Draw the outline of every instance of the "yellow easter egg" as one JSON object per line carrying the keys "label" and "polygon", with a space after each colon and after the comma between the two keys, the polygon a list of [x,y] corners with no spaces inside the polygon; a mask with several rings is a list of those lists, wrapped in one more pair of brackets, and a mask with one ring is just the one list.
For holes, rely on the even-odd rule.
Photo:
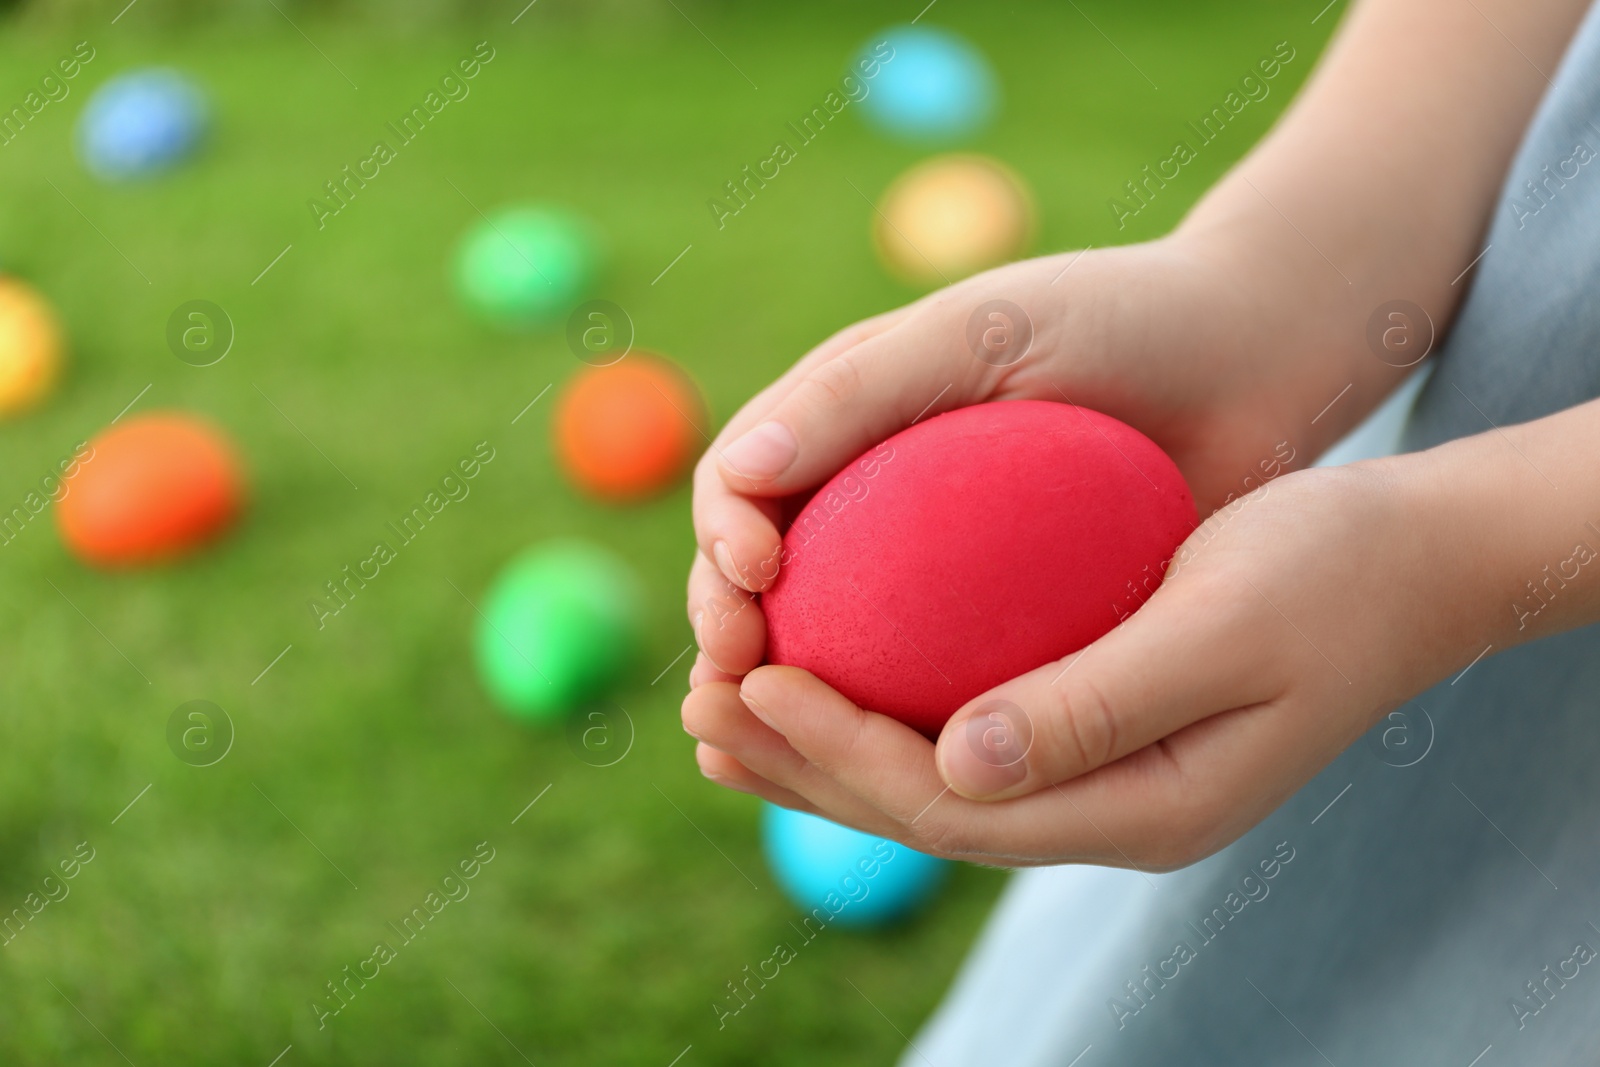
{"label": "yellow easter egg", "polygon": [[999,161],[979,155],[959,154],[935,157],[912,168],[899,177],[884,194],[875,217],[874,242],[884,265],[895,275],[918,284],[946,284],[1021,256],[1032,240],[1034,225],[1033,200],[1018,176]]}
{"label": "yellow easter egg", "polygon": [[61,332],[53,310],[35,290],[14,278],[0,278],[0,416],[14,415],[36,405],[56,383],[62,360]]}

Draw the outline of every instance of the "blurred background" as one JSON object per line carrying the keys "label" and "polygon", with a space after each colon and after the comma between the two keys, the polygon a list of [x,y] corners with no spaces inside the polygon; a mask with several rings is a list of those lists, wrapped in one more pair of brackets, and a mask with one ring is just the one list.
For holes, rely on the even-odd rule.
{"label": "blurred background", "polygon": [[[899,175],[945,152],[983,153],[1031,192],[1031,225],[1011,255],[1122,243],[1159,235],[1266,130],[1310,69],[1341,9],[1264,0],[731,4],[686,0],[238,0],[8,0],[0,9],[0,268],[54,310],[64,354],[56,384],[0,424],[0,508],[27,512],[0,539],[0,916],[22,914],[0,936],[0,1062],[99,1064],[878,1064],[891,1062],[934,1007],[1004,882],[1005,872],[962,866],[920,913],[894,925],[827,929],[744,1004],[729,989],[789,938],[800,915],[762,854],[760,804],[702,780],[677,716],[692,658],[682,587],[694,543],[681,476],[625,502],[594,493],[564,467],[554,436],[564,393],[597,362],[568,330],[578,300],[609,300],[644,349],[680,367],[705,401],[690,427],[713,434],[743,401],[835,329],[930,290],[874,250],[878,206]],[[232,444],[246,504],[224,535],[157,565],[105,566],[25,502],[81,443],[157,411],[199,417]],[[476,664],[490,589],[517,553],[558,538],[601,548],[620,560],[638,588],[625,622],[635,654],[608,676],[602,714],[561,721],[503,712]],[[916,137],[854,100],[803,147],[787,127],[824,101],[866,47],[911,21],[969,45],[993,77],[982,120]],[[462,293],[463,241],[513,204],[548,205],[576,220],[594,267],[578,271],[570,302],[508,329]],[[108,175],[84,126],[90,101],[116,77],[153,66],[177,71],[203,102],[203,135],[159,174]],[[1296,58],[1124,226],[1112,201],[1174,146],[1285,40]],[[485,441],[494,459],[332,617],[328,586]],[[494,56],[403,147],[388,131],[467,57]],[[782,140],[796,156],[739,206],[724,188]],[[324,188],[384,140],[397,150],[339,205]],[[413,941],[399,927],[421,905],[431,918]]]}

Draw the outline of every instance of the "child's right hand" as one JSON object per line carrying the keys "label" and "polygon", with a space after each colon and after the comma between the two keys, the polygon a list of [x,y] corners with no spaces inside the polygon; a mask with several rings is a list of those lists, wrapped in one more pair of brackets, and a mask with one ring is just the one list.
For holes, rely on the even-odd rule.
{"label": "child's right hand", "polygon": [[[1302,388],[1311,353],[1292,354],[1291,323],[1281,321],[1292,301],[1270,299],[1278,287],[1249,262],[1232,262],[1223,246],[1169,238],[1148,244],[1039,258],[1002,267],[941,290],[905,307],[851,326],[821,344],[734,416],[696,467],[693,511],[698,548],[688,582],[688,611],[702,653],[690,674],[691,685],[737,678],[763,662],[765,625],[749,594],[764,589],[776,575],[784,497],[810,493],[869,447],[925,417],[985,401],[1029,398],[1078,404],[1109,414],[1145,432],[1177,462],[1193,491],[1202,516],[1260,483],[1262,463],[1282,460],[1283,425],[1305,426],[1322,400],[1317,389]],[[995,299],[1021,308],[1027,321],[1015,322],[978,311]],[[1016,357],[1029,320],[1034,337],[1024,356]],[[969,339],[992,327],[988,345]]]}

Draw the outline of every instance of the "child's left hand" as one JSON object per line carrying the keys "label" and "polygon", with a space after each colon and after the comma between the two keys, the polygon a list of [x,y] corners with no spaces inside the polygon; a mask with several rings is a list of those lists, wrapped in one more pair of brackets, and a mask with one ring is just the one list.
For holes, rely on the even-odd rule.
{"label": "child's left hand", "polygon": [[861,710],[812,675],[795,667],[763,666],[734,682],[710,681],[689,693],[682,712],[704,774],[721,783],[940,855],[1011,866],[1079,862],[1160,870],[1187,865],[1224,846],[1260,820],[1385,713],[1472,660],[1493,640],[1501,648],[1505,611],[1464,575],[1481,564],[1463,530],[1480,507],[1457,445],[1450,471],[1437,451],[1349,467],[1291,473],[1213,515],[1186,543],[1169,578],[1131,619],[1088,648],[999,686],[955,713],[936,744],[891,718]]}

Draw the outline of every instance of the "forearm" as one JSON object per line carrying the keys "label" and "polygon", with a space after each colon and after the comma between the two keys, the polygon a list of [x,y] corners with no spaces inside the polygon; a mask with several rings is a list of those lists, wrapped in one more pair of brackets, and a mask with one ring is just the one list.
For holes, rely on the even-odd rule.
{"label": "forearm", "polygon": [[1408,513],[1416,517],[1416,537],[1431,540],[1428,556],[1438,561],[1430,574],[1417,575],[1415,588],[1395,590],[1397,596],[1417,595],[1431,599],[1441,645],[1455,651],[1444,660],[1463,666],[1487,647],[1497,650],[1600,620],[1600,481],[1594,477],[1595,460],[1600,454],[1600,401],[1593,401],[1529,423],[1496,429],[1419,453],[1374,462],[1395,479]]}
{"label": "forearm", "polygon": [[1212,244],[1238,286],[1250,288],[1260,313],[1247,324],[1245,342],[1297,363],[1286,413],[1305,424],[1349,384],[1352,389],[1310,432],[1312,455],[1354,425],[1402,380],[1406,373],[1377,359],[1366,343],[1367,321],[1378,306],[1396,298],[1414,301],[1428,312],[1439,335],[1445,330],[1467,286],[1453,282],[1478,254],[1509,161],[1588,0],[1364,0],[1352,10],[1303,93],[1271,134],[1197,205],[1176,235],[1191,244]]}

